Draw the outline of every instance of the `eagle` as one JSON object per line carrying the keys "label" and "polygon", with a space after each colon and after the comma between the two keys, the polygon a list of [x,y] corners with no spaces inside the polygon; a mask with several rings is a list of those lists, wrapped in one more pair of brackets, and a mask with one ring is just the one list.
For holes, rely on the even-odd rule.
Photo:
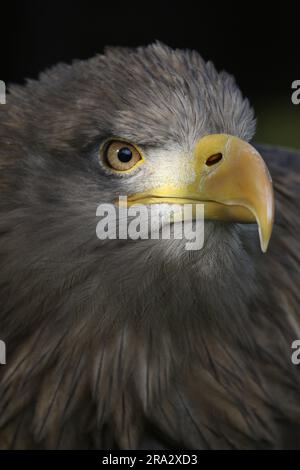
{"label": "eagle", "polygon": [[[254,111],[230,74],[219,72],[196,51],[173,49],[159,42],[137,48],[109,47],[91,59],[56,65],[24,85],[11,85],[5,105],[0,105],[0,338],[7,346],[7,364],[0,366],[0,448],[5,449],[272,449],[300,448],[300,374],[292,358],[294,340],[300,339],[299,243],[300,152],[253,142],[256,124]],[[192,203],[204,205],[204,244],[200,250],[185,250],[185,239],[99,239],[96,234],[98,204],[118,205],[119,195],[126,196],[128,207]]]}

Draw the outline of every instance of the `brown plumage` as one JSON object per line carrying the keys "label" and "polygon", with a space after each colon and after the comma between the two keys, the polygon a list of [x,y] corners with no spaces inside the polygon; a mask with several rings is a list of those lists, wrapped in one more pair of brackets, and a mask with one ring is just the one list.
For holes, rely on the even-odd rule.
{"label": "brown plumage", "polygon": [[182,240],[98,240],[95,234],[97,205],[101,202],[112,202],[118,194],[131,194],[134,189],[140,191],[149,179],[142,171],[129,179],[102,172],[97,156],[100,144],[109,137],[118,136],[136,143],[159,164],[163,152],[188,152],[198,138],[215,133],[227,133],[250,141],[255,127],[253,112],[230,76],[217,73],[211,64],[205,64],[198,54],[187,51],[173,51],[161,44],[135,50],[109,49],[105,55],[69,66],[60,65],[24,87],[11,87],[6,105],[0,107],[0,299],[0,339],[7,343],[7,365],[0,367],[0,448],[102,448],[275,448],[300,447],[299,369],[291,361],[291,343],[300,337],[299,252],[299,215],[300,153],[266,146],[256,146],[266,161],[273,179],[276,205],[275,222],[267,254],[261,253],[256,225],[205,221],[205,246],[198,252],[185,252]]}

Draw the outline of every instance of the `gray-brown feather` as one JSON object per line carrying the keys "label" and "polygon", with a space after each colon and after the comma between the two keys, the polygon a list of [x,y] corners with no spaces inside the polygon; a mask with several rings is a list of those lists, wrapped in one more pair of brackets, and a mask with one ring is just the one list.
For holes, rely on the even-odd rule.
{"label": "gray-brown feather", "polygon": [[185,252],[182,240],[98,241],[95,234],[97,205],[129,191],[127,180],[102,174],[95,154],[104,137],[116,135],[131,139],[145,148],[189,148],[205,133],[227,132],[248,140],[253,136],[255,124],[253,112],[230,76],[218,73],[195,52],[173,51],[161,44],[135,50],[111,49],[103,56],[68,66],[60,65],[24,87],[11,87],[8,104],[0,108],[0,299],[0,336],[8,345],[7,365],[0,368],[0,448],[124,448],[177,446],[191,448],[280,448],[300,446],[299,372],[290,360],[292,340],[300,338],[299,309],[299,210],[300,156],[297,152],[258,146],[269,165],[276,193],[276,221],[269,249],[266,255],[260,253],[256,226],[207,222],[205,247],[198,253]]}

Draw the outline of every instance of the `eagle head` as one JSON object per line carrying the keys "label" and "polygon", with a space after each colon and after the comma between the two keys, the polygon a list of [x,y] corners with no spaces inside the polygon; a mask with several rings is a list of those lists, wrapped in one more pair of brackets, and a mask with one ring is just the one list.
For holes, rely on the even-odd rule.
{"label": "eagle head", "polygon": [[[48,446],[104,446],[107,439],[124,447],[135,447],[146,422],[164,429],[173,427],[171,404],[162,400],[172,394],[192,363],[209,370],[210,359],[206,343],[210,337],[210,350],[216,350],[219,339],[243,334],[249,305],[259,289],[256,264],[263,257],[260,248],[266,252],[273,224],[273,196],[271,179],[263,159],[249,142],[255,131],[254,113],[231,76],[224,72],[218,73],[212,63],[206,63],[197,52],[172,49],[157,43],[136,49],[112,48],[91,59],[55,67],[23,86],[12,86],[5,106],[0,109],[1,201],[0,236],[1,338],[7,342],[12,366],[1,370],[1,410],[0,427],[9,429],[9,423],[18,423],[20,431],[14,442],[24,435],[28,441]],[[139,205],[165,207],[170,204],[204,206],[204,244],[201,250],[187,251],[184,239],[100,239],[96,237],[97,208],[101,204],[113,204],[117,209],[119,196],[126,196],[128,208]],[[178,393],[172,404],[183,418],[187,413]],[[203,387],[208,402],[209,381],[202,375]]]}

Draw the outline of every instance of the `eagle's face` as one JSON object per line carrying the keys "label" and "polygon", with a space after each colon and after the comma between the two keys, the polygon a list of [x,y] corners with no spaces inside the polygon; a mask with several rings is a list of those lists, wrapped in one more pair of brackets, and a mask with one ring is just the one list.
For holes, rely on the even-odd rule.
{"label": "eagle's face", "polygon": [[[12,166],[8,161],[6,177],[15,191],[13,198],[20,201],[14,214],[23,230],[14,234],[20,247],[24,247],[19,276],[33,275],[29,267],[37,266],[39,274],[34,284],[53,285],[53,292],[69,286],[74,287],[68,309],[89,304],[94,311],[100,289],[107,294],[106,299],[134,298],[137,286],[147,287],[171,264],[174,277],[179,262],[188,282],[191,273],[208,278],[222,278],[225,267],[230,277],[230,270],[251,271],[247,250],[253,250],[253,226],[238,223],[259,223],[261,247],[265,251],[270,237],[273,217],[273,194],[268,172],[260,156],[248,142],[252,138],[255,128],[253,113],[247,100],[243,98],[232,77],[223,72],[218,74],[211,63],[205,63],[196,52],[175,51],[158,44],[137,50],[111,49],[103,56],[68,66],[59,66],[42,76],[40,82],[30,82],[26,88],[13,88],[11,92],[9,114],[5,119],[11,141],[5,137],[9,146],[14,142],[17,156]],[[129,204],[205,203],[205,241],[203,249],[196,253],[185,252],[183,240],[98,240],[96,236],[96,208],[101,203],[114,203],[120,195],[128,197]]]}
{"label": "eagle's face", "polygon": [[[251,351],[254,334],[248,334],[246,320],[258,307],[262,258],[257,231],[259,224],[261,248],[265,251],[271,233],[273,214],[272,187],[264,161],[249,143],[255,128],[253,112],[230,76],[217,73],[211,64],[206,64],[196,52],[178,51],[157,44],[136,50],[114,49],[88,61],[58,66],[24,87],[12,86],[6,104],[0,108],[0,248],[1,338],[10,346],[11,367],[1,370],[1,427],[20,411],[26,439],[31,429],[36,443],[44,440],[51,447],[68,447],[69,441],[60,441],[65,432],[74,447],[83,445],[76,440],[91,429],[96,438],[109,422],[122,447],[134,448],[143,415],[152,418],[154,407],[166,397],[167,410],[179,407],[176,384],[185,381],[187,366],[194,363],[198,370],[211,368],[211,358],[218,360],[226,350],[217,346],[242,342],[243,350]],[[185,251],[186,240],[167,240],[97,239],[96,230],[99,219],[96,213],[100,203],[116,204],[119,196],[127,196],[129,205],[163,206],[167,203],[203,203],[205,207],[205,237],[203,249],[195,251]],[[200,382],[202,396],[211,396],[205,380]],[[175,414],[174,429],[186,414]],[[210,411],[210,402],[205,398],[202,405]],[[168,401],[174,389],[175,402]],[[239,376],[241,368],[233,365]],[[77,411],[84,420],[77,421]]]}

